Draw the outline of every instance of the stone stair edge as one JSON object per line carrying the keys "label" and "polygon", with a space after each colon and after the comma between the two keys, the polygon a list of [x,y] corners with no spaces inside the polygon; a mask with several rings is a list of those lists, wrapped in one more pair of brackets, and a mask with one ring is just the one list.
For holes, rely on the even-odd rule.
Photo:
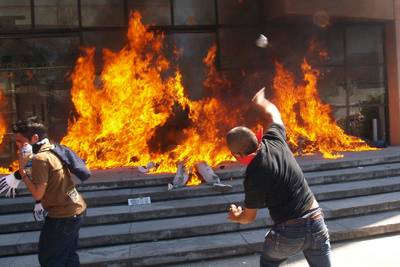
{"label": "stone stair edge", "polygon": [[[220,244],[229,243],[229,246],[211,247],[207,247],[197,250],[193,249],[188,251],[177,251],[156,255],[137,257],[120,257],[117,259],[113,259],[82,262],[82,266],[108,266],[108,264],[121,264],[130,262],[130,266],[155,266],[161,264],[170,264],[177,263],[182,261],[199,260],[205,259],[210,251],[219,251],[218,256],[224,256],[237,255],[237,253],[249,254],[257,252],[261,249],[263,234],[267,229],[256,229],[250,230],[246,229],[241,231],[233,233],[223,233],[212,235],[213,238],[229,237],[225,240],[231,240],[231,242],[220,242]],[[400,232],[400,221],[387,225],[377,225],[361,228],[334,230],[330,230],[331,242],[335,242],[347,240],[352,240],[383,235],[396,233]],[[178,244],[183,240],[192,239],[194,244],[199,243],[198,240],[210,238],[210,236],[202,236],[198,237],[192,237],[170,240],[156,241],[159,243],[165,244],[171,247],[172,242]],[[89,255],[91,251],[98,251],[103,250],[107,252],[107,247],[99,247],[101,248],[82,249],[78,252],[82,255]],[[230,234],[240,235],[243,241],[235,246],[230,238]],[[132,245],[111,246],[117,250],[120,247],[131,246]],[[136,243],[135,247],[129,247],[130,250],[142,245]],[[359,216],[359,220],[363,220],[367,216]],[[251,235],[256,236],[258,240],[252,240]],[[36,255],[27,255],[32,259],[36,258]],[[8,258],[0,258],[0,264]],[[228,251],[233,249],[235,252],[230,254]],[[211,258],[218,257],[213,254]],[[26,265],[16,265],[21,267]],[[328,228],[330,228],[328,220]],[[96,252],[98,257],[99,252]]]}

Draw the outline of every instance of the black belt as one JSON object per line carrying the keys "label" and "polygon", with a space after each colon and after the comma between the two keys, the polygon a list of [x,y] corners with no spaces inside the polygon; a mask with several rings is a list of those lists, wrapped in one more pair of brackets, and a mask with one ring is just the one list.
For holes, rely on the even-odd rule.
{"label": "black belt", "polygon": [[288,225],[299,224],[303,223],[307,221],[317,221],[323,218],[323,214],[321,208],[315,208],[317,209],[310,210],[305,213],[306,214],[301,217],[293,218],[294,219],[289,219],[285,221],[281,222],[275,225]]}

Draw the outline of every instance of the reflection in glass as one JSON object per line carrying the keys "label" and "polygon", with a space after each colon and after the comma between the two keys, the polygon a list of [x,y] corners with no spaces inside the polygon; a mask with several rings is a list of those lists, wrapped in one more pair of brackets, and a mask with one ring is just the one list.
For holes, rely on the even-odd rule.
{"label": "reflection in glass", "polygon": [[359,67],[355,67],[349,68],[348,73],[349,77],[348,80],[348,88],[350,105],[379,103],[382,104],[385,102],[385,82],[384,71],[383,66],[377,66]]}
{"label": "reflection in glass", "polygon": [[316,36],[316,40],[318,44],[320,49],[327,52],[327,57],[319,57],[319,62],[316,64],[327,65],[332,65],[343,64],[344,60],[344,51],[343,32],[343,28],[328,28],[317,32]]}
{"label": "reflection in glass", "polygon": [[205,96],[202,83],[205,78],[205,68],[203,63],[203,59],[207,54],[208,50],[215,42],[215,33],[186,33],[178,34],[178,33],[167,36],[168,42],[177,48],[180,52],[177,61],[180,70],[182,74],[184,86],[191,99],[197,99]]}
{"label": "reflection in glass", "polygon": [[347,61],[352,65],[367,64],[376,64],[383,63],[383,43],[382,32],[383,30],[381,26],[373,25],[358,25],[356,26],[350,26],[346,28]]}
{"label": "reflection in glass", "polygon": [[82,18],[82,26],[124,26],[125,22],[124,19],[125,17],[123,5],[123,0],[98,0],[94,1],[90,0],[81,0]]}
{"label": "reflection in glass", "polygon": [[350,108],[349,123],[349,127],[348,132],[353,135],[355,135],[370,141],[378,142],[380,139],[383,144],[386,140],[385,131],[386,126],[384,110],[384,106],[359,106]]}
{"label": "reflection in glass", "polygon": [[48,27],[67,27],[78,26],[78,9],[76,0],[60,0],[56,1],[50,0],[35,0],[35,6],[34,4],[35,12],[35,27],[39,28]]}
{"label": "reflection in glass", "polygon": [[241,24],[258,24],[260,21],[260,1],[248,0],[218,0],[218,12],[219,24],[232,24],[236,25]]}
{"label": "reflection in glass", "polygon": [[5,30],[21,28],[26,28],[31,27],[31,15],[30,0],[2,0],[0,3],[0,30]]}
{"label": "reflection in glass", "polygon": [[142,22],[146,24],[155,25],[171,25],[171,10],[170,1],[160,0],[128,0],[128,11],[129,13],[136,10],[140,12],[142,16]]}
{"label": "reflection in glass", "polygon": [[215,24],[215,9],[214,0],[174,0],[174,21],[175,25],[198,25]]}
{"label": "reflection in glass", "polygon": [[332,117],[340,127],[344,130],[346,130],[347,124],[347,109],[344,107],[339,107],[331,106],[331,115]]}
{"label": "reflection in glass", "polygon": [[0,50],[1,60],[0,69],[35,67],[62,66],[73,66],[79,47],[79,37],[60,37],[58,38],[29,38],[23,39],[3,39],[0,45]]}
{"label": "reflection in glass", "polygon": [[71,87],[70,80],[71,71],[78,54],[79,44],[79,37],[58,37],[56,38],[36,38],[14,39],[4,39],[0,45],[0,51],[2,62],[0,66],[0,82],[3,87],[8,93],[10,103],[15,103],[15,110],[11,105],[10,110],[18,119],[25,118],[29,116],[38,116],[49,127],[49,131],[56,140],[60,141],[61,137],[65,134],[69,115],[72,109],[69,91]]}
{"label": "reflection in glass", "polygon": [[318,83],[318,89],[320,97],[323,101],[332,105],[345,105],[346,101],[346,95],[344,77],[344,69],[341,65],[340,67],[323,67],[317,68],[320,72]]}
{"label": "reflection in glass", "polygon": [[220,52],[221,68],[225,69],[237,68],[241,69],[246,68],[264,68],[268,58],[270,59],[273,57],[268,57],[268,51],[257,47],[254,42],[259,35],[259,30],[252,28],[223,28],[219,30],[220,42]]}
{"label": "reflection in glass", "polygon": [[91,31],[87,32],[83,32],[83,45],[86,47],[93,47],[96,49],[94,58],[96,67],[101,70],[102,62],[103,49],[107,49],[116,52],[120,50],[125,43],[125,35],[124,37],[125,32],[119,31]]}

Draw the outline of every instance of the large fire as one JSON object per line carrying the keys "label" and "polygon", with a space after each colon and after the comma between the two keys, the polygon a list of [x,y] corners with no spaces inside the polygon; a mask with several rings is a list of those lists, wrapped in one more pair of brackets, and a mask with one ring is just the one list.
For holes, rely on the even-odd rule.
{"label": "large fire", "polygon": [[[142,24],[140,14],[136,12],[131,15],[127,37],[127,43],[120,51],[115,52],[105,49],[103,53],[104,67],[100,73],[96,73],[94,62],[95,49],[85,48],[82,56],[78,58],[72,77],[72,86],[71,93],[77,116],[75,120],[69,122],[68,132],[61,142],[70,147],[86,160],[89,167],[93,169],[103,169],[126,166],[146,166],[150,161],[157,164],[156,172],[175,172],[177,163],[184,160],[189,167],[200,161],[205,161],[212,166],[232,158],[225,144],[225,133],[232,127],[246,124],[240,107],[250,106],[250,99],[239,98],[235,100],[236,105],[224,99],[231,83],[215,69],[216,46],[212,46],[203,60],[207,70],[207,75],[203,85],[208,96],[199,100],[192,100],[188,98],[182,83],[182,73],[169,62],[164,54],[164,35],[149,31],[147,26]],[[275,76],[273,81],[274,101],[280,110],[287,129],[288,141],[295,153],[302,154],[321,152],[325,158],[339,157],[336,151],[363,150],[372,149],[359,139],[345,134],[332,118],[330,107],[322,103],[317,92],[318,73],[304,60],[302,67],[305,84],[295,85],[294,75],[277,62]],[[197,174],[193,172],[188,185],[195,185],[201,182]]]}
{"label": "large fire", "polygon": [[[187,165],[192,166],[198,161],[203,160],[213,165],[225,160],[230,160],[231,156],[224,143],[225,129],[234,126],[238,119],[230,110],[231,120],[227,119],[228,109],[215,98],[208,97],[194,102],[185,96],[180,70],[173,70],[163,53],[164,35],[150,32],[141,22],[140,13],[132,13],[127,36],[128,42],[122,50],[116,53],[106,50],[103,55],[105,64],[100,76],[96,76],[93,60],[94,49],[85,49],[85,55],[78,59],[72,78],[72,97],[79,119],[70,123],[67,135],[63,138],[62,143],[69,146],[85,159],[90,168],[108,168],[124,166],[138,166],[153,162],[159,164],[156,172],[175,172],[177,162],[187,159]],[[216,50],[214,46],[210,50],[205,62],[209,67],[209,75],[205,83],[206,88],[214,81],[222,83],[224,79],[216,74],[213,64]],[[173,120],[179,120],[179,116],[184,116],[182,125],[174,125]]]}
{"label": "large fire", "polygon": [[336,158],[344,156],[337,151],[356,151],[373,150],[374,148],[369,147],[364,141],[356,137],[347,135],[344,132],[331,117],[331,109],[329,105],[323,104],[319,97],[317,87],[317,80],[319,72],[311,67],[305,59],[301,66],[305,83],[296,85],[294,81],[294,75],[285,69],[282,64],[276,62],[276,73],[273,81],[273,85],[275,96],[273,101],[278,107],[281,112],[283,120],[286,126],[288,143],[295,152],[303,154],[308,154],[316,152],[321,152],[325,158]]}

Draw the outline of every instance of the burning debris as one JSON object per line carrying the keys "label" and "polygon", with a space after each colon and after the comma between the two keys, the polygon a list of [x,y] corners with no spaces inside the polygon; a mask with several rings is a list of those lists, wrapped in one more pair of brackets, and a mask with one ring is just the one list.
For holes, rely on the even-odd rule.
{"label": "burning debris", "polygon": [[208,185],[212,185],[215,190],[217,191],[224,192],[230,191],[232,187],[233,186],[221,183],[220,178],[215,173],[211,167],[204,161],[200,161],[202,162],[199,162],[195,165],[198,172],[201,175]]}
{"label": "burning debris", "polygon": [[146,166],[139,166],[138,169],[141,173],[147,173],[151,171],[153,169],[157,167],[157,164],[153,162],[148,162]]}
{"label": "burning debris", "polygon": [[168,190],[171,190],[177,188],[186,186],[187,183],[189,178],[189,172],[186,167],[187,159],[183,159],[185,160],[178,162],[177,167],[177,171],[174,177],[172,184],[170,182],[168,185]]}
{"label": "burning debris", "polygon": [[195,170],[189,171],[185,165],[186,161],[180,161],[177,166],[177,172],[174,178],[172,183],[168,184],[168,190],[171,190],[177,188],[186,186],[188,184],[188,180],[191,174],[195,176],[198,174],[205,181],[206,185],[212,186],[215,191],[222,192],[227,192],[233,189],[231,185],[221,183],[220,179],[216,173],[213,170],[205,161],[201,161],[195,164]]}

